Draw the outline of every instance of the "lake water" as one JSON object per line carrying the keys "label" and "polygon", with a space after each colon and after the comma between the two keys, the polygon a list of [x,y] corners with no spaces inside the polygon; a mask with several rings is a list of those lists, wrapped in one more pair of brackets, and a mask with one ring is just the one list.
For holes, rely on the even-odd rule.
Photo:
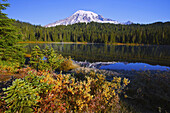
{"label": "lake water", "polygon": [[158,70],[165,71],[170,70],[170,67],[167,66],[153,65],[148,64],[144,63],[129,63],[119,62],[117,63],[104,66],[101,66],[100,69],[107,69],[122,70],[130,70],[128,71],[133,70],[139,71],[142,70],[146,71],[147,70]]}
{"label": "lake water", "polygon": [[[148,45],[142,46],[135,46],[119,45],[115,45],[95,44],[73,44],[57,43],[53,43],[51,44],[38,44],[39,45],[41,49],[43,49],[47,46],[52,46],[58,53],[63,55],[64,56],[71,56],[74,60],[81,61],[98,62],[105,61],[103,62],[108,62],[113,61],[118,62],[117,64],[113,64],[101,67],[101,68],[114,69],[118,69],[132,70],[130,69],[139,70],[147,70],[145,69],[154,70],[163,70],[170,69],[170,46],[146,46]],[[26,47],[28,51],[26,52],[31,53],[31,48],[33,48],[36,44],[28,44]]]}

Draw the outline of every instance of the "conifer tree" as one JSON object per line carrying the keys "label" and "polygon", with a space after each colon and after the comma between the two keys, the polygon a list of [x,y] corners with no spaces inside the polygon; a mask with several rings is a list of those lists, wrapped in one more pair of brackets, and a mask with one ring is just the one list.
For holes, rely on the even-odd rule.
{"label": "conifer tree", "polygon": [[59,68],[59,67],[64,60],[64,59],[61,55],[57,55],[52,47],[50,48],[47,46],[43,51],[44,56],[47,58],[47,62],[46,65],[50,72],[54,71]]}
{"label": "conifer tree", "polygon": [[43,63],[43,55],[41,50],[40,50],[39,46],[36,46],[32,49],[30,61],[30,65],[34,68],[37,69],[37,72],[40,68],[41,70],[41,66]]}
{"label": "conifer tree", "polygon": [[20,40],[18,39],[21,39],[21,35],[19,35],[17,29],[12,25],[15,20],[11,19],[8,19],[7,14],[5,14],[1,11],[6,9],[6,7],[9,7],[9,4],[4,2],[7,2],[7,0],[2,0],[2,2],[0,2],[0,59],[3,60],[13,62],[20,62],[18,63],[23,64],[25,62],[24,55],[24,49],[15,43]]}

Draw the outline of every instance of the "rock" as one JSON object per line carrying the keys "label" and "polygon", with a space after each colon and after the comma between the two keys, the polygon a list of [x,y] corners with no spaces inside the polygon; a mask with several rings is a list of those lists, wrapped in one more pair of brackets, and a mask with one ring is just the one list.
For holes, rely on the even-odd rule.
{"label": "rock", "polygon": [[99,69],[100,67],[104,65],[108,65],[116,63],[117,62],[96,62],[92,63],[85,61],[84,62],[80,61],[75,61],[75,63],[76,63],[82,67],[93,68]]}

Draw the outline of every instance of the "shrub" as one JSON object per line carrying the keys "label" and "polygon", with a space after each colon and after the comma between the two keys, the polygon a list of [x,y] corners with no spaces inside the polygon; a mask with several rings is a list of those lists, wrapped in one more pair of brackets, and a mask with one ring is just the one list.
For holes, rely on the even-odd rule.
{"label": "shrub", "polygon": [[44,76],[41,77],[31,74],[30,75],[26,77],[23,79],[17,79],[11,84],[13,85],[7,88],[7,89],[5,88],[3,89],[6,96],[4,96],[4,99],[7,104],[8,110],[5,111],[8,112],[16,112],[20,113],[27,112],[33,112],[33,106],[36,106],[38,101],[40,98],[40,96],[42,96],[46,94],[48,90],[50,90],[51,89],[50,84],[49,86],[47,82],[43,82]]}
{"label": "shrub", "polygon": [[6,103],[1,102],[2,104],[6,104],[7,108],[6,107],[6,112],[20,112],[18,113],[25,112],[44,112],[42,113],[49,112],[121,112],[121,107],[119,101],[120,101],[119,96],[124,91],[125,87],[129,84],[129,80],[124,78],[123,80],[119,77],[114,77],[112,81],[108,82],[103,75],[93,73],[89,76],[85,76],[85,80],[78,80],[69,74],[63,75],[65,74],[54,74],[56,73],[51,74],[47,72],[38,71],[40,72],[34,72],[30,72],[29,75],[22,79],[16,79],[11,86],[4,90],[5,95],[3,98]]}
{"label": "shrub", "polygon": [[47,46],[43,51],[43,53],[45,57],[47,60],[48,61],[46,61],[48,65],[48,69],[50,72],[54,71],[59,68],[61,64],[64,60],[63,56],[61,55],[57,55],[59,54],[55,53],[54,49],[52,47],[50,48]]}
{"label": "shrub", "polygon": [[4,61],[0,61],[0,71],[1,73],[5,72],[10,73],[15,73],[17,70],[19,66],[19,63],[15,62],[16,63],[12,62]]}
{"label": "shrub", "polygon": [[60,66],[60,70],[64,71],[68,71],[77,67],[78,66],[74,65],[72,60],[70,56],[69,58],[65,58],[63,62],[62,62]]}
{"label": "shrub", "polygon": [[8,87],[7,89],[3,89],[7,95],[8,96],[4,97],[6,104],[7,102],[7,106],[9,109],[5,112],[17,112],[21,113],[27,111],[25,110],[32,112],[32,111],[31,107],[35,105],[36,105],[37,101],[40,97],[36,95],[38,95],[37,89],[34,89],[31,85],[24,82],[24,80],[18,79],[17,79],[13,82],[12,86]]}
{"label": "shrub", "polygon": [[121,80],[121,78],[115,77],[114,77],[112,82],[110,82],[106,81],[104,76],[102,75],[97,75],[97,78],[86,77],[86,80],[82,81],[76,81],[75,78],[71,77],[71,75],[66,75],[58,74],[60,75],[56,75],[56,80],[55,80],[49,76],[46,78],[48,82],[55,84],[55,86],[51,89],[53,89],[47,96],[40,99],[41,100],[39,104],[40,108],[37,107],[36,110],[38,112],[120,112],[119,98],[118,94],[122,93],[124,88],[130,83],[127,79]]}
{"label": "shrub", "polygon": [[39,47],[40,46],[35,46],[32,51],[30,61],[30,65],[35,69],[37,69],[37,71],[40,70],[48,71],[52,72],[59,68],[61,64],[64,60],[63,56],[61,55],[57,55],[53,49],[54,48],[49,49],[49,47],[45,48],[42,52]]}
{"label": "shrub", "polygon": [[30,65],[34,68],[38,70],[38,69],[42,69],[40,68],[41,64],[45,61],[41,60],[43,59],[43,55],[41,50],[40,50],[39,46],[36,46],[32,49],[30,61]]}

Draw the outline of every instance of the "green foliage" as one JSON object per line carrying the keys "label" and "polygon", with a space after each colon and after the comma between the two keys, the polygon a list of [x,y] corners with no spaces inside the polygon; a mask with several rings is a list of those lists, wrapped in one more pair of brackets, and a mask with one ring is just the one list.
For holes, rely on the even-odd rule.
{"label": "green foliage", "polygon": [[[0,11],[0,18],[6,17],[6,14],[2,13],[2,10],[5,10],[7,6],[8,8],[9,6],[9,4],[7,3],[1,3],[3,4],[0,3],[1,4]],[[1,1],[6,2],[8,0],[3,0]]]}
{"label": "green foliage", "polygon": [[[6,60],[13,62],[19,62],[21,65],[24,64],[25,61],[24,56],[24,49],[21,47],[17,45],[16,46],[16,42],[20,39],[21,35],[19,35],[17,29],[11,24],[15,21],[11,19],[8,19],[6,16],[6,14],[2,13],[2,10],[4,10],[10,5],[5,3],[0,3],[0,32],[0,59],[3,60],[8,61]],[[5,2],[8,0],[2,0]]]}
{"label": "green foliage", "polygon": [[19,63],[17,63],[6,61],[0,61],[0,72],[3,73],[3,72],[14,73],[16,72],[19,66]]}
{"label": "green foliage", "polygon": [[52,85],[49,85],[47,81],[46,83],[45,80],[44,82],[45,76],[38,76],[35,74],[31,72],[29,72],[29,76],[26,76],[24,79],[24,80],[26,83],[30,83],[32,87],[33,85],[33,88],[36,88],[38,93],[39,93],[40,96],[40,94],[45,95],[47,92],[47,90],[50,91],[52,87]]}
{"label": "green foliage", "polygon": [[49,89],[50,91],[52,86],[50,86],[47,82],[43,82],[44,78],[44,76],[39,77],[39,76],[32,74],[30,74],[30,75],[26,77],[22,80],[23,79],[16,79],[12,84],[12,86],[11,86],[6,89],[4,87],[4,94],[6,94],[6,97],[5,95],[4,99],[7,104],[8,110],[4,111],[8,113],[14,112],[23,113],[28,113],[33,112],[33,107],[38,105],[37,104],[37,103],[40,98],[40,94],[42,96],[46,94]]}
{"label": "green foliage", "polygon": [[16,79],[10,87],[6,89],[3,89],[7,95],[4,99],[5,99],[5,103],[6,102],[8,107],[9,107],[8,111],[5,111],[10,113],[13,112],[17,112],[21,113],[26,111],[24,110],[29,110],[30,112],[31,106],[32,106],[36,105],[37,101],[40,97],[36,95],[38,95],[37,89],[35,89],[29,84],[20,79]]}
{"label": "green foliage", "polygon": [[45,57],[46,59],[47,57],[47,64],[50,71],[53,71],[59,68],[61,64],[64,60],[64,59],[61,55],[57,55],[52,47],[50,48],[47,46],[43,51],[43,53]]}
{"label": "green foliage", "polygon": [[25,52],[25,48],[24,50],[23,46],[19,45],[13,45],[15,46],[11,46],[7,47],[7,48],[4,52],[3,57],[2,55],[2,60],[8,61],[16,63],[19,63],[22,67],[24,65],[25,61],[25,56],[24,58]]}
{"label": "green foliage", "polygon": [[127,43],[148,44],[169,45],[170,43],[169,34],[170,36],[170,24],[169,22],[163,23],[156,23],[145,25],[134,24],[130,25],[118,25],[105,23],[101,24],[102,23],[96,23],[92,22],[87,24],[83,23],[73,24],[75,25],[62,26],[58,26],[49,28],[45,28],[40,26],[35,26],[28,23],[20,22],[19,21],[15,22],[15,26],[21,27],[23,35],[24,33],[25,35],[23,40],[26,41],[49,41],[68,42],[68,41],[75,42],[82,42],[103,43]]}
{"label": "green foliage", "polygon": [[34,68],[38,70],[39,68],[40,70],[42,65],[41,64],[45,61],[41,60],[43,59],[43,55],[41,50],[40,50],[39,46],[36,46],[32,49],[30,61],[30,65]]}
{"label": "green foliage", "polygon": [[[56,54],[52,47],[51,48],[47,47],[43,50],[41,51],[39,47],[40,46],[35,46],[32,51],[31,53],[30,64],[32,67],[38,70],[50,71],[51,72],[55,71],[57,69],[61,68],[61,63],[62,65],[64,61],[66,61],[66,59],[64,59],[62,55],[58,55],[57,52]],[[71,65],[70,62],[69,65]],[[65,67],[67,67],[66,65]]]}

